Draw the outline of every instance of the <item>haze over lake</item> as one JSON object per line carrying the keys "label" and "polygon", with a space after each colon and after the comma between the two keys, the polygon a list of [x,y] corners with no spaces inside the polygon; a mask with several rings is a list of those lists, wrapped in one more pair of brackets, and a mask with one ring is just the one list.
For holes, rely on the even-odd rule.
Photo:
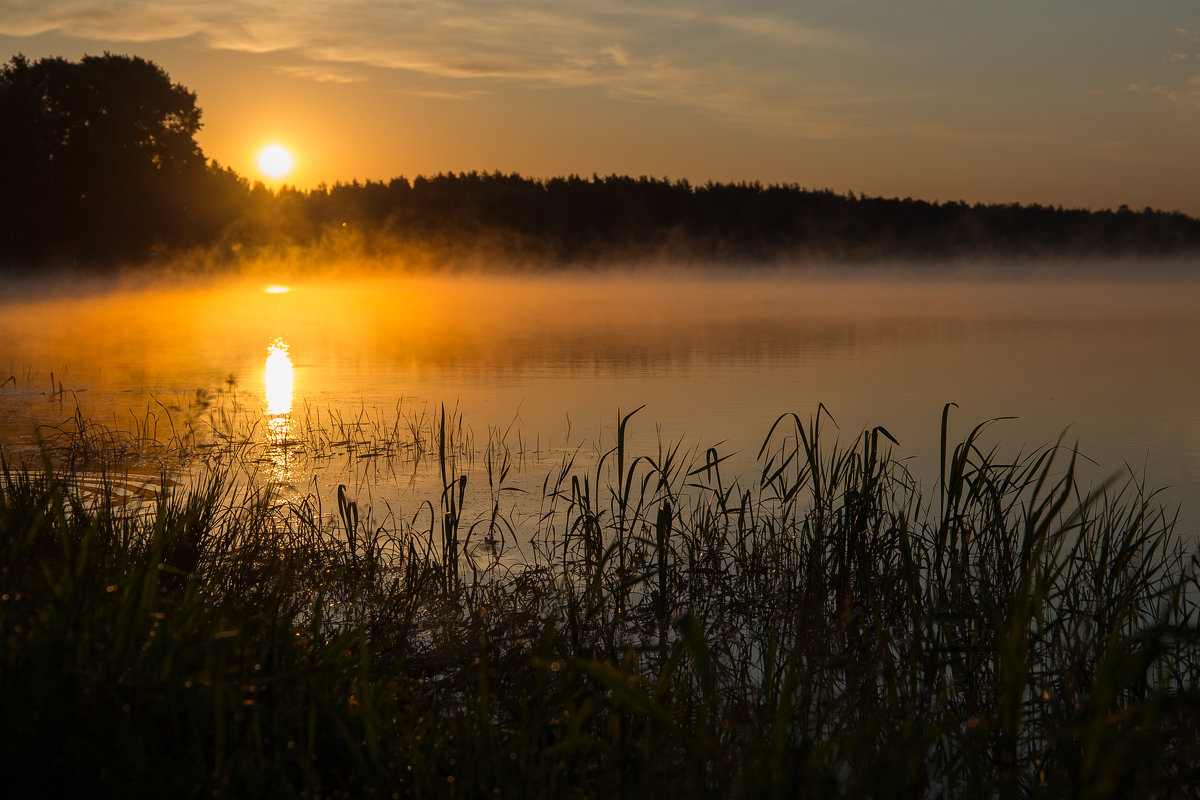
{"label": "haze over lake", "polygon": [[[984,438],[1009,455],[1053,443],[1061,434],[1097,464],[1082,473],[1092,482],[1129,467],[1192,521],[1200,494],[1200,384],[1193,350],[1200,337],[1200,285],[1175,278],[1140,277],[1050,280],[872,274],[845,279],[758,273],[748,277],[719,272],[548,276],[381,277],[277,282],[282,291],[268,292],[266,281],[7,297],[0,316],[7,382],[0,390],[0,440],[9,452],[33,452],[35,425],[60,423],[76,409],[110,428],[120,428],[150,411],[160,419],[160,435],[170,423],[200,412],[196,398],[223,399],[275,426],[366,415],[434,418],[443,406],[459,416],[479,459],[493,436],[524,456],[515,485],[540,486],[547,470],[567,453],[585,460],[611,446],[618,416],[643,406],[629,424],[635,453],[653,455],[661,442],[729,455],[727,474],[752,483],[758,449],[775,419],[791,411],[806,420],[824,404],[846,446],[863,430],[881,425],[895,437],[913,475],[932,494],[937,476],[940,412],[952,401],[951,435],[962,437],[977,423],[1003,415]],[[297,495],[349,482],[371,499],[410,509],[421,500],[422,476],[347,474],[294,459],[262,472]],[[290,362],[290,412],[269,409],[263,372],[272,342],[285,345]],[[50,398],[51,371],[64,396]],[[484,491],[487,478],[472,477],[471,490]]]}

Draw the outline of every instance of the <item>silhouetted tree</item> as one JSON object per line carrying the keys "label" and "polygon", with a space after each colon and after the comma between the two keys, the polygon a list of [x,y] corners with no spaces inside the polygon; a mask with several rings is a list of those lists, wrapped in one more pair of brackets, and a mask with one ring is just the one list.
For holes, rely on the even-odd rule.
{"label": "silhouetted tree", "polygon": [[5,176],[5,190],[0,202],[0,245],[9,259],[41,259],[57,256],[90,260],[147,254],[152,248],[177,244],[194,229],[195,201],[203,196],[208,174],[206,161],[194,138],[201,125],[195,95],[170,79],[161,68],[143,58],[106,54],[72,62],[53,57],[31,62],[19,54],[0,69],[0,173]]}
{"label": "silhouetted tree", "polygon": [[287,246],[317,243],[329,230],[349,226],[371,252],[382,253],[409,245],[439,249],[446,264],[457,254],[488,252],[533,263],[583,265],[642,258],[703,262],[823,262],[986,260],[1026,261],[1043,259],[1192,257],[1200,252],[1200,221],[1177,212],[1068,210],[1037,205],[940,203],[911,198],[881,198],[785,185],[752,183],[692,185],[685,181],[612,175],[587,179],[575,175],[540,180],[513,174],[468,172],[379,182],[337,184],[307,193],[259,191],[253,212],[259,242],[280,236]]}
{"label": "silhouetted tree", "polygon": [[713,263],[993,259],[1196,257],[1200,252],[1200,221],[1177,212],[1068,210],[1037,205],[941,203],[751,182],[695,186],[685,181],[619,175],[533,179],[514,174],[466,172],[322,186],[307,192],[288,187],[274,191],[206,160],[195,140],[201,122],[195,96],[144,58],[106,54],[71,62],[55,57],[32,62],[19,55],[0,68],[0,261],[24,265],[75,258],[87,265],[195,245],[224,247],[227,254],[331,245],[381,257],[406,249],[431,254],[431,263],[450,264],[461,255],[488,263],[517,260],[532,264],[581,266],[646,258]]}

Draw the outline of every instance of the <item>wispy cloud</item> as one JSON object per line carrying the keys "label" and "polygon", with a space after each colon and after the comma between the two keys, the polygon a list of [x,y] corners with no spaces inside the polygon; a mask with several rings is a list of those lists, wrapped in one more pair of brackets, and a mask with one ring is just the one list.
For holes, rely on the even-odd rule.
{"label": "wispy cloud", "polygon": [[1189,39],[1194,42],[1200,42],[1200,32],[1198,32],[1193,28],[1186,26],[1179,26],[1174,29],[1176,33]]}
{"label": "wispy cloud", "polygon": [[632,58],[629,50],[621,45],[612,45],[608,47],[602,48],[601,53],[604,55],[609,56],[616,65],[622,67],[628,67],[632,62]]}
{"label": "wispy cloud", "polygon": [[108,41],[143,42],[184,37],[202,32],[206,26],[198,3],[192,8],[186,2],[169,6],[144,2],[84,0],[50,0],[44,3],[37,0],[11,0],[0,7],[0,32],[13,36],[31,36],[51,32],[57,32],[81,38]]}
{"label": "wispy cloud", "polygon": [[1172,102],[1200,109],[1200,73],[1188,79],[1183,87],[1160,84],[1152,84],[1138,83],[1130,84],[1129,90],[1135,93],[1157,95],[1163,97]]}
{"label": "wispy cloud", "polygon": [[[280,53],[297,66],[283,68],[283,73],[304,80],[350,82],[388,70],[411,74],[404,91],[460,101],[511,88],[592,86],[625,101],[674,105],[792,136],[829,138],[869,136],[907,124],[912,135],[958,138],[991,134],[915,118],[904,103],[914,90],[891,87],[879,54],[887,45],[858,34],[806,23],[802,6],[782,6],[775,12],[748,13],[733,0],[717,0],[703,5],[676,0],[647,4],[638,0],[617,0],[600,4],[585,0],[420,0],[342,0],[336,3],[313,0],[174,0],[6,0],[0,8],[0,33],[22,37],[52,31],[101,42],[143,42],[188,37],[215,49],[254,53]],[[875,79],[863,77],[863,64],[875,58]]]}
{"label": "wispy cloud", "polygon": [[1170,154],[1148,148],[1144,143],[1127,140],[1102,140],[1086,142],[1072,150],[1072,154],[1101,161],[1149,163],[1172,160],[1174,156]]}
{"label": "wispy cloud", "polygon": [[762,42],[770,42],[796,48],[817,48],[850,46],[857,43],[853,37],[837,32],[825,29],[797,24],[793,21],[776,17],[735,15],[723,14],[712,18],[713,23],[753,41]]}
{"label": "wispy cloud", "polygon": [[286,51],[307,59],[335,64],[360,64],[463,79],[509,79],[564,84],[617,82],[620,73],[654,64],[661,59],[682,62],[709,62],[711,54],[696,51],[698,40],[712,45],[714,35],[725,36],[729,46],[813,47],[829,45],[832,35],[789,18],[743,17],[731,12],[702,14],[683,6],[608,3],[599,8],[582,0],[551,3],[535,0],[498,3],[475,0],[429,0],[425,2],[385,2],[381,0],[348,0],[334,4],[314,0],[233,2],[229,0],[184,0],[168,3],[145,0],[7,0],[0,9],[0,33],[19,37],[51,32],[105,42],[143,42],[192,36],[214,48],[256,53]]}
{"label": "wispy cloud", "polygon": [[468,90],[460,92],[429,90],[410,90],[403,93],[415,97],[422,97],[427,99],[457,101],[467,101],[476,99],[486,93],[480,90]]}
{"label": "wispy cloud", "polygon": [[352,74],[340,69],[313,65],[279,66],[275,71],[279,74],[298,79],[329,83],[346,84],[361,82],[367,79],[363,75]]}

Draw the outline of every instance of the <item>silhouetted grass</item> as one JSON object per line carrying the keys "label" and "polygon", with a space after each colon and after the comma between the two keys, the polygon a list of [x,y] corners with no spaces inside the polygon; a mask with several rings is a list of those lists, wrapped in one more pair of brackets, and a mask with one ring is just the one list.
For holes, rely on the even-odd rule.
{"label": "silhouetted grass", "polygon": [[[1087,493],[1076,478],[1074,452],[1057,446],[1009,463],[980,447],[981,425],[956,446],[943,438],[941,479],[933,497],[922,497],[878,427],[844,448],[826,441],[822,408],[812,420],[782,416],[767,434],[752,480],[729,481],[715,449],[693,454],[668,444],[647,455],[629,452],[624,415],[611,450],[586,467],[568,457],[545,478],[541,517],[528,530],[504,518],[499,504],[509,460],[488,446],[491,513],[474,527],[463,523],[464,474],[456,469],[454,419],[428,420],[426,446],[439,454],[442,491],[412,516],[379,524],[343,489],[329,515],[313,497],[280,506],[267,492],[233,486],[227,464],[184,489],[165,487],[149,505],[80,497],[70,457],[35,470],[4,465],[0,529],[0,748],[3,785],[17,797],[54,792],[149,796],[611,796],[1018,797],[1193,796],[1200,781],[1200,649],[1197,564],[1154,497],[1135,481]],[[534,542],[525,564],[513,566],[479,555],[502,536]]]}

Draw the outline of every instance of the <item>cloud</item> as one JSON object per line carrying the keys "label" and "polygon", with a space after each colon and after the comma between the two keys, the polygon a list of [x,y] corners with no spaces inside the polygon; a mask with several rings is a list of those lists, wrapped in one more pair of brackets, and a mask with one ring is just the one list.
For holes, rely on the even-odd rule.
{"label": "cloud", "polygon": [[770,42],[796,48],[810,48],[841,47],[853,44],[855,40],[849,36],[829,30],[801,25],[789,20],[772,17],[732,15],[717,15],[712,22],[755,42]]}
{"label": "cloud", "polygon": [[631,55],[628,49],[620,45],[612,45],[608,47],[602,48],[601,53],[610,57],[617,66],[624,67],[628,66],[632,63]]}
{"label": "cloud", "polygon": [[1129,90],[1135,93],[1157,95],[1163,97],[1172,102],[1191,107],[1200,108],[1200,73],[1187,79],[1184,88],[1162,84],[1156,84],[1134,83],[1129,85]]}
{"label": "cloud", "polygon": [[702,6],[680,0],[649,4],[636,0],[595,3],[588,0],[418,0],[289,0],[175,0],[6,0],[0,8],[0,34],[27,36],[51,31],[101,42],[144,42],[188,37],[213,49],[255,53],[279,53],[296,66],[282,68],[286,75],[308,80],[346,82],[378,77],[378,70],[402,71],[413,76],[406,90],[428,97],[467,100],[506,89],[529,87],[594,87],[627,102],[668,104],[789,136],[828,138],[870,136],[904,127],[912,135],[959,138],[994,134],[917,119],[905,104],[914,92],[886,86],[893,76],[879,58],[888,44],[807,22],[787,6],[774,13],[748,13],[733,0],[715,0]]}
{"label": "cloud", "polygon": [[308,66],[290,66],[278,67],[275,71],[279,74],[298,79],[340,84],[347,84],[361,82],[367,79],[363,76],[348,73],[335,68],[332,69],[324,66],[306,65]]}
{"label": "cloud", "polygon": [[1158,162],[1173,160],[1173,156],[1166,153],[1148,148],[1144,143],[1125,140],[1106,140],[1086,142],[1070,151],[1075,155],[1104,161],[1145,163]]}
{"label": "cloud", "polygon": [[144,42],[193,36],[213,48],[255,53],[287,51],[306,58],[407,70],[443,77],[513,79],[558,83],[589,83],[609,80],[614,69],[634,66],[633,51],[676,59],[708,58],[690,51],[692,41],[712,42],[714,36],[773,46],[816,46],[830,37],[786,18],[746,17],[729,13],[700,14],[686,7],[646,7],[639,3],[608,3],[599,8],[585,0],[489,2],[477,0],[425,0],[416,3],[391,0],[344,0],[335,4],[313,0],[234,2],[230,0],[181,0],[169,3],[146,0],[7,0],[0,9],[0,35],[29,36],[52,32],[103,42]]}
{"label": "cloud", "polygon": [[479,90],[469,90],[460,92],[429,90],[412,90],[403,92],[403,93],[411,96],[437,100],[464,101],[474,100],[487,93]]}
{"label": "cloud", "polygon": [[185,3],[166,7],[148,2],[100,2],[96,0],[8,0],[0,9],[0,33],[20,37],[56,32],[80,38],[110,41],[140,42],[179,38],[201,32],[204,27],[201,14],[194,13]]}

